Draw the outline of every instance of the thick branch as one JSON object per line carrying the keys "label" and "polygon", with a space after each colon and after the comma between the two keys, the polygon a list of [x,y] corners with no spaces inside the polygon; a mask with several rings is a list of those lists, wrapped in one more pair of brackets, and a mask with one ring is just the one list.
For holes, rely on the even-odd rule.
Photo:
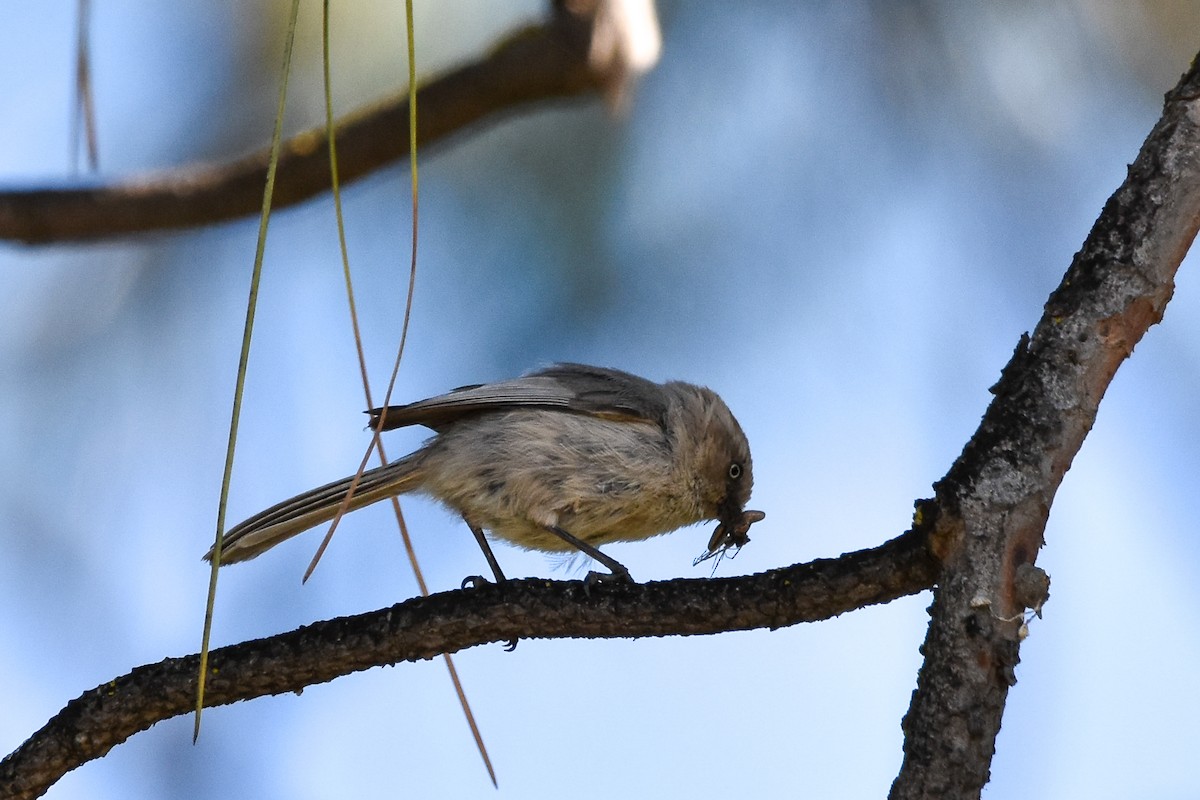
{"label": "thick branch", "polygon": [[[206,705],[221,705],[261,696],[291,692],[369,667],[427,658],[485,643],[520,638],[567,637],[631,637],[708,634],[731,630],[780,627],[828,618],[846,611],[912,594],[930,586],[938,568],[922,532],[910,532],[877,548],[740,578],[601,585],[585,590],[583,583],[525,580],[417,598],[376,612],[313,624],[293,632],[212,651]],[[61,776],[157,722],[193,710],[198,656],[193,655],[142,666],[75,699],[0,764],[0,799],[38,797]]]}
{"label": "thick branch", "polygon": [[1057,488],[1093,423],[1101,399],[1117,369],[1149,327],[1160,320],[1173,291],[1174,274],[1193,241],[1200,218],[1200,66],[1194,65],[1167,99],[1164,114],[1147,139],[1124,184],[1113,194],[1059,287],[1052,293],[1032,337],[1024,337],[993,391],[995,396],[978,430],[935,492],[942,515],[934,545],[947,566],[938,581],[917,689],[905,720],[905,760],[890,794],[894,798],[977,798],[987,780],[1006,698],[1019,659],[1018,618],[1030,601],[1022,596],[1016,577],[1029,572],[1043,543],[1044,526]]}
{"label": "thick branch", "polygon": [[[257,213],[261,207],[268,153],[266,149],[240,160],[216,166],[189,166],[180,170],[107,187],[53,190],[16,190],[0,192],[0,238],[35,243],[87,240],[158,230],[206,225]],[[528,28],[502,42],[483,60],[464,66],[425,85],[418,91],[418,143],[423,148],[486,118],[499,119],[501,112],[510,112],[539,101],[569,97],[606,88],[612,79],[588,66],[590,20],[559,9],[547,24]],[[340,179],[351,182],[409,154],[407,96],[355,113],[337,123]],[[329,189],[331,180],[324,127],[298,135],[285,142],[276,180],[274,206],[280,208],[299,203]]]}

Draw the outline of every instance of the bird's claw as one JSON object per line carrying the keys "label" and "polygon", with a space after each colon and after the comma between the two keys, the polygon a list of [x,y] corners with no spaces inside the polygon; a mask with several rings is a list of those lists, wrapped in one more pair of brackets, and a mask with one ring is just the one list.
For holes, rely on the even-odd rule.
{"label": "bird's claw", "polygon": [[[476,589],[489,584],[493,583],[480,575],[469,575],[462,580],[461,589]],[[504,651],[509,652],[514,651],[519,641],[516,637],[507,641],[504,646]]]}
{"label": "bird's claw", "polygon": [[469,588],[476,589],[480,587],[492,583],[480,575],[469,575],[463,579],[460,588],[465,590]]}
{"label": "bird's claw", "polygon": [[611,572],[605,572],[589,571],[585,577],[583,583],[585,594],[590,596],[590,590],[595,586],[606,584],[631,583],[635,582],[627,569],[622,568],[621,570],[615,570]]}

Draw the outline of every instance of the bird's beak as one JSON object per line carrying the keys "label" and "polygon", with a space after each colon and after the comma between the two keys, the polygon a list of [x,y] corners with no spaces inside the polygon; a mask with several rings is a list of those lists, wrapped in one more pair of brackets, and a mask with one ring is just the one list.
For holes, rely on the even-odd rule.
{"label": "bird's beak", "polygon": [[727,549],[731,547],[740,548],[749,542],[748,531],[751,525],[765,518],[765,512],[750,510],[743,511],[739,510],[728,515],[723,515],[708,544],[708,553],[713,554],[719,549]]}

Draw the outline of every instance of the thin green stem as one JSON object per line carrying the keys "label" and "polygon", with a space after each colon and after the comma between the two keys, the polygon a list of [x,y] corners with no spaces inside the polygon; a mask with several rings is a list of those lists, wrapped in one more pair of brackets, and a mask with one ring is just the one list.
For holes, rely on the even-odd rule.
{"label": "thin green stem", "polygon": [[193,742],[199,737],[208,665],[208,656],[229,489],[231,480],[243,395],[251,342],[276,173],[281,150],[283,121],[299,5],[299,0],[293,0],[286,33],[279,94],[269,162],[264,190],[261,215],[233,401],[228,441],[217,516],[215,540],[212,552],[210,577],[200,655]]}

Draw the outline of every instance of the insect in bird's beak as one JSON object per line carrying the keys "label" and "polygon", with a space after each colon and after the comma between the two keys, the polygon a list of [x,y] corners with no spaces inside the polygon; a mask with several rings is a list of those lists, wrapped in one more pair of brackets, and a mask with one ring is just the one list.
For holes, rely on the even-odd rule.
{"label": "insect in bird's beak", "polygon": [[760,511],[746,510],[729,522],[721,520],[709,541],[706,551],[694,561],[694,566],[713,557],[718,557],[718,564],[731,548],[735,551],[728,557],[733,558],[741,548],[750,541],[748,531],[751,525],[764,519],[766,514]]}

